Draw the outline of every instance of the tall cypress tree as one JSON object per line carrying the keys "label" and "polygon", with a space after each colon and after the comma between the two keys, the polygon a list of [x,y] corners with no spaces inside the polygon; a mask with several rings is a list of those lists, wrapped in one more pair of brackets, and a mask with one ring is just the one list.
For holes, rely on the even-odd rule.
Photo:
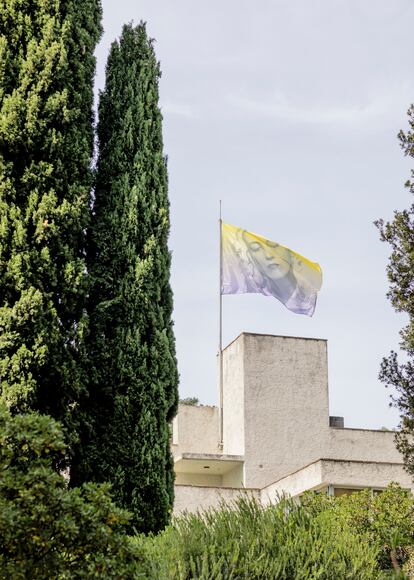
{"label": "tall cypress tree", "polygon": [[99,0],[3,0],[0,4],[0,398],[14,413],[32,409],[47,413],[63,422],[72,441],[77,437],[77,403],[84,384],[79,363],[79,339],[82,331],[85,302],[85,231],[88,223],[93,143],[93,79],[95,64],[93,53],[101,32],[100,24],[101,10]]}
{"label": "tall cypress tree", "polygon": [[74,483],[84,480],[111,481],[115,499],[134,514],[132,525],[144,532],[160,530],[168,523],[173,501],[173,469],[169,443],[169,423],[176,411],[178,396],[178,379],[172,323],[172,294],[169,282],[170,268],[170,253],[168,249],[169,217],[166,159],[163,154],[162,118],[158,103],[158,84],[160,69],[154,53],[153,42],[147,38],[145,23],[137,27],[125,26],[119,42],[113,42],[106,67],[106,86],[100,98],[98,131],[99,145],[94,211],[89,259],[91,279],[89,352],[90,362],[89,432],[85,436],[85,446],[73,476]]}

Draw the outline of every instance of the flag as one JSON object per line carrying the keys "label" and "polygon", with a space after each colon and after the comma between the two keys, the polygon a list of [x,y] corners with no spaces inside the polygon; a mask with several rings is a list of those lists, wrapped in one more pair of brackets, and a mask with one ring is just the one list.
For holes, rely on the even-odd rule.
{"label": "flag", "polygon": [[222,285],[221,290],[222,294],[259,293],[277,298],[281,302],[290,310],[296,313],[312,316],[314,312],[318,293],[322,284],[322,272],[319,264],[311,261],[284,246],[242,229],[226,223],[222,223],[222,268],[221,277]]}

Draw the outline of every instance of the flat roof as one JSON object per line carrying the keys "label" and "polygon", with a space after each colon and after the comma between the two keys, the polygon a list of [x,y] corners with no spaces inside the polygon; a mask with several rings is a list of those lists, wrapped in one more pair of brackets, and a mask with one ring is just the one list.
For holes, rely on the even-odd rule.
{"label": "flat roof", "polygon": [[286,335],[282,335],[263,333],[258,333],[243,331],[231,341],[223,348],[223,351],[227,349],[230,346],[236,341],[244,335],[249,336],[267,337],[272,338],[294,339],[295,340],[303,340],[320,341],[327,342],[327,339],[322,338],[306,337],[290,336]]}

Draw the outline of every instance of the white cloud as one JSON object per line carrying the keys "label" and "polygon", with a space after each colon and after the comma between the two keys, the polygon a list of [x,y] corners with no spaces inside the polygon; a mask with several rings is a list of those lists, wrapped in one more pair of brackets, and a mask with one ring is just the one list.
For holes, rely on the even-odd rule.
{"label": "white cloud", "polygon": [[308,106],[297,104],[280,93],[276,93],[273,98],[251,98],[232,95],[228,97],[228,101],[231,106],[253,115],[278,119],[293,123],[321,125],[328,124],[341,124],[368,123],[372,121],[385,120],[389,117],[394,117],[396,110],[405,111],[408,107],[414,91],[406,86],[396,90],[385,92],[364,103],[350,105],[346,104],[320,106],[322,105]]}
{"label": "white cloud", "polygon": [[187,119],[196,119],[198,116],[194,108],[186,104],[175,103],[170,101],[162,102],[162,111],[164,115],[172,115]]}

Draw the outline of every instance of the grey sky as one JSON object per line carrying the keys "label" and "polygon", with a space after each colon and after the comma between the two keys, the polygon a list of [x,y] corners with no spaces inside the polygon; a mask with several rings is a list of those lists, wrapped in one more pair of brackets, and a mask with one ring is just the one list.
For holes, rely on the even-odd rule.
{"label": "grey sky", "polygon": [[106,57],[110,43],[120,33],[123,22],[146,20],[148,33],[156,39],[156,51],[163,71],[159,93],[164,117],[165,151],[168,155],[172,225],[170,243],[173,253],[172,283],[175,297],[175,327],[182,396],[197,396],[208,405],[217,401],[216,359],[218,327],[218,199],[223,199],[223,219],[285,245],[322,265],[324,283],[313,319],[291,313],[274,299],[258,295],[224,296],[224,343],[229,342],[242,331],[324,338],[328,339],[330,414],[344,415],[347,427],[394,427],[399,420],[396,411],[388,408],[389,395],[377,378],[381,358],[398,345],[398,333],[406,318],[394,313],[385,296],[387,288],[385,269],[390,248],[380,242],[373,221],[379,217],[390,218],[394,209],[406,207],[411,201],[403,186],[411,166],[398,147],[396,133],[407,126],[406,110],[414,98],[414,78],[412,74],[412,27],[414,7],[412,0],[256,0],[210,0],[204,3],[193,0],[103,0],[105,33],[98,51],[98,88],[103,88]]}

